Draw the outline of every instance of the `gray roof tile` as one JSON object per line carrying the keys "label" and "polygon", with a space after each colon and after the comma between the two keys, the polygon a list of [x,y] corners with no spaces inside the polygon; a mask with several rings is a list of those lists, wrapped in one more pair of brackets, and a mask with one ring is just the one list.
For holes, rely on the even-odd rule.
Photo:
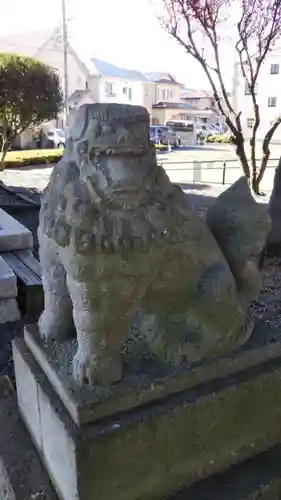
{"label": "gray roof tile", "polygon": [[144,74],[136,70],[122,68],[108,62],[95,58],[91,59],[91,60],[97,70],[98,74],[109,77],[114,77],[137,81],[148,82],[148,80]]}

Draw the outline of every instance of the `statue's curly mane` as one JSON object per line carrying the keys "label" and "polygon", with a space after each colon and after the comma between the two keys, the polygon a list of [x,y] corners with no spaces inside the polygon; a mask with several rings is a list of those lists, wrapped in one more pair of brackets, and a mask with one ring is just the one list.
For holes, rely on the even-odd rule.
{"label": "statue's curly mane", "polygon": [[[80,180],[80,170],[74,162],[62,162],[56,166],[49,185],[44,194],[40,219],[41,230],[61,246],[67,246],[72,242],[77,253],[83,253],[97,249],[103,249],[115,251],[133,247],[147,247],[153,242],[160,242],[170,234],[173,238],[173,241],[181,239],[186,219],[186,212],[180,208],[185,195],[172,184],[162,167],[157,167],[154,184],[149,192],[146,204],[137,204],[133,209],[112,209],[109,199],[97,204],[84,181]],[[44,213],[47,206],[48,217],[45,217]],[[53,207],[51,216],[49,207]],[[167,203],[167,198],[171,198],[170,203]],[[182,227],[179,233],[178,227]]]}

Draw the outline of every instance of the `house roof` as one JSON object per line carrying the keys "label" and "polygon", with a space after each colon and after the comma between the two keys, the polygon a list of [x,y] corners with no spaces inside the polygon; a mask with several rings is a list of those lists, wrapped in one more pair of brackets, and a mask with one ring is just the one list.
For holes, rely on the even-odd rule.
{"label": "house roof", "polygon": [[156,108],[177,109],[182,109],[195,110],[198,108],[194,108],[196,107],[190,105],[183,102],[164,102],[162,101],[155,104],[151,107]]}
{"label": "house roof", "polygon": [[23,55],[32,57],[36,56],[37,51],[50,39],[55,35],[60,33],[60,28],[45,29],[2,36],[0,36],[0,52],[12,52],[19,53]]}
{"label": "house roof", "polygon": [[[54,37],[58,37],[61,42],[62,33],[60,28],[25,32],[8,35],[0,37],[0,52],[13,52],[36,58],[36,54],[41,47]],[[70,40],[69,45],[70,47],[84,65],[91,75],[102,75],[110,77],[115,77],[144,82],[149,82],[149,80],[142,72],[132,69],[127,69],[119,67],[103,60],[86,56],[82,52],[76,45],[74,40]]]}
{"label": "house roof", "polygon": [[146,78],[151,81],[161,83],[167,83],[172,84],[181,85],[175,78],[174,76],[169,73],[159,72],[147,72],[149,73],[145,73]]}
{"label": "house roof", "polygon": [[184,99],[194,99],[209,98],[213,98],[213,95],[211,91],[207,91],[199,89],[191,89],[183,88],[181,92],[181,98]]}
{"label": "house roof", "polygon": [[139,71],[131,69],[126,69],[96,58],[92,58],[91,61],[95,69],[98,74],[103,76],[120,78],[128,80],[132,80],[145,82],[149,81],[144,74]]}

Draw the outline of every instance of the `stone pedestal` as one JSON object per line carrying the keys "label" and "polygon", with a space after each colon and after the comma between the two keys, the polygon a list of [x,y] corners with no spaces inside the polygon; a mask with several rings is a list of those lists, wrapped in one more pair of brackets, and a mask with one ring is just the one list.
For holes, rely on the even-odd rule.
{"label": "stone pedestal", "polygon": [[[76,342],[66,342],[48,349],[40,343],[35,328],[27,328],[24,339],[14,341],[14,356],[19,407],[23,419],[56,490],[61,500],[107,500],[113,497],[117,500],[158,500],[171,497],[179,491],[185,489],[185,495],[197,494],[196,499],[204,498],[204,483],[192,487],[195,483],[235,465],[268,449],[281,442],[281,374],[280,343],[267,344],[265,339],[253,339],[246,347],[229,357],[164,374],[155,378],[153,367],[140,377],[128,363],[123,381],[108,389],[76,390],[70,375],[71,357]],[[279,489],[279,482],[275,476],[272,487]],[[240,500],[253,498],[245,495],[232,497]],[[187,498],[179,492],[174,499]]]}

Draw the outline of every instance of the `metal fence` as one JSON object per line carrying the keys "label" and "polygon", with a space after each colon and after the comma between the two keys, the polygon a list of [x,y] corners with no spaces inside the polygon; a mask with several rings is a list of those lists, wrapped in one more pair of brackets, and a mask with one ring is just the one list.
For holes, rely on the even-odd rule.
{"label": "metal fence", "polygon": [[[221,160],[201,161],[197,160],[189,161],[172,161],[158,158],[158,162],[167,172],[173,182],[177,181],[172,178],[176,176],[178,180],[202,184],[209,184],[230,185],[243,174],[241,163],[238,159],[227,159]],[[267,181],[267,190],[271,190],[272,186],[274,171],[278,164],[280,159],[278,158],[270,158],[264,176],[265,181]],[[261,159],[257,159],[257,167],[259,168],[261,163]]]}

